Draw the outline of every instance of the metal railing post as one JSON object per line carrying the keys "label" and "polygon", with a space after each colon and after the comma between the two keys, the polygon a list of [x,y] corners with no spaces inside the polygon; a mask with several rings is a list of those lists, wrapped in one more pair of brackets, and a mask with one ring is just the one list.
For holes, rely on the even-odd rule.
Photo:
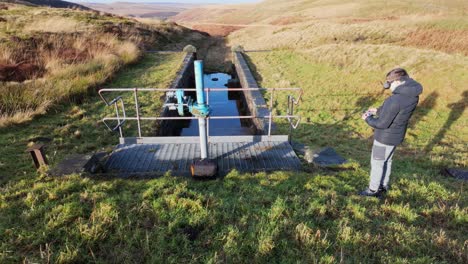
{"label": "metal railing post", "polygon": [[[288,105],[289,111],[288,115],[291,116],[293,116],[294,110],[294,100],[290,94],[288,97]],[[289,143],[292,144],[292,137],[293,129],[293,125],[294,124],[290,123],[288,139],[289,139]]]}
{"label": "metal railing post", "polygon": [[[207,118],[207,128],[206,126],[207,133],[208,143],[209,145],[210,135],[210,118]],[[211,90],[207,89],[206,94],[206,103],[208,106],[210,102],[209,97],[209,91]]]}
{"label": "metal railing post", "polygon": [[119,133],[121,138],[123,138],[123,132],[122,128],[120,124],[120,116],[118,112],[118,108],[117,103],[116,101],[114,104],[115,107],[117,120],[119,125],[118,124],[119,129]]}
{"label": "metal railing post", "polygon": [[273,105],[274,95],[274,90],[275,92],[274,88],[271,93],[270,102],[269,121],[268,134],[269,138],[271,136],[272,120]]}
{"label": "metal railing post", "polygon": [[134,93],[135,103],[136,113],[138,129],[138,134],[140,138],[142,137],[141,132],[141,126],[140,117],[139,106],[137,92],[138,92],[138,88],[134,88]]}
{"label": "metal railing post", "polygon": [[[196,90],[198,106],[206,106],[204,89],[203,68],[203,60],[197,60],[194,62],[195,70]],[[201,159],[208,159],[207,129],[206,126],[207,126],[206,117],[201,116],[198,118],[199,126],[199,135],[200,139]]]}

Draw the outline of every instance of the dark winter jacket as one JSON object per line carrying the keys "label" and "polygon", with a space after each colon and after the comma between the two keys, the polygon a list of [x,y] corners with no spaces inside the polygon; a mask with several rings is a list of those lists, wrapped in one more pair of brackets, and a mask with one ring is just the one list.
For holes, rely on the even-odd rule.
{"label": "dark winter jacket", "polygon": [[375,129],[374,135],[374,139],[383,144],[395,146],[400,144],[404,140],[409,120],[417,105],[419,100],[419,96],[422,92],[423,88],[420,84],[411,78],[407,78],[404,83],[399,86],[393,91],[393,95],[386,99],[383,105],[377,110],[377,116],[370,116],[365,120],[369,125]]}

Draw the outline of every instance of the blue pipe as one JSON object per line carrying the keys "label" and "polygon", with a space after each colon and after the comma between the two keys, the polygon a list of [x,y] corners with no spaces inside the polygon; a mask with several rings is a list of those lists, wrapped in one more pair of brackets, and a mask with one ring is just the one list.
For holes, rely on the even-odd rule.
{"label": "blue pipe", "polygon": [[199,133],[200,139],[201,159],[204,160],[208,158],[208,154],[207,131],[207,125],[206,118],[209,114],[209,109],[207,105],[206,105],[204,89],[203,61],[197,59],[194,64],[195,66],[196,94],[197,92],[197,105],[194,109],[198,111]]}
{"label": "blue pipe", "polygon": [[197,102],[200,107],[201,107],[206,104],[206,100],[204,90],[204,80],[203,65],[203,61],[201,60],[197,60],[194,62],[195,68],[195,72],[196,90]]}

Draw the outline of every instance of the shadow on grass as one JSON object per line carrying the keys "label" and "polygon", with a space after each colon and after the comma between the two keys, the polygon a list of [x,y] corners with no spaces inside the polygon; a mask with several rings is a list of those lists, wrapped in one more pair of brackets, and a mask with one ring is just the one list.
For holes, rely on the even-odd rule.
{"label": "shadow on grass", "polygon": [[423,120],[436,105],[437,100],[439,96],[438,92],[435,91],[433,92],[427,96],[425,100],[419,103],[410,121],[408,128],[410,129],[414,129],[419,122]]}
{"label": "shadow on grass", "polygon": [[[462,95],[462,99],[456,103],[450,104],[447,106],[450,108],[450,112],[449,116],[443,126],[424,149],[425,152],[428,153],[432,151],[435,146],[441,142],[447,132],[450,128],[463,114],[468,104],[468,91],[464,91]],[[463,140],[462,138],[459,140]]]}

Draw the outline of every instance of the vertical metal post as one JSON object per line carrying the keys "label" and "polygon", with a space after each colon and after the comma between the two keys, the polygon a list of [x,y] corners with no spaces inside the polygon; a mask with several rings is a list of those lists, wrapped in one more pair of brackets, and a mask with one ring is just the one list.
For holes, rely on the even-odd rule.
{"label": "vertical metal post", "polygon": [[[288,115],[293,116],[294,112],[294,101],[293,103],[294,98],[290,95],[288,97],[288,107],[289,111]],[[290,123],[289,134],[288,140],[291,145],[292,143],[293,126],[292,123]]]}
{"label": "vertical metal post", "polygon": [[30,152],[36,168],[39,169],[41,166],[48,165],[48,164],[45,153],[44,152],[44,145],[42,144],[36,144],[26,150],[28,152]]}
{"label": "vertical metal post", "polygon": [[[206,129],[207,131],[208,145],[210,141],[210,118],[207,118],[207,127]],[[209,95],[209,89],[210,88],[206,89],[206,103],[208,106],[210,102]]]}
{"label": "vertical metal post", "polygon": [[138,134],[140,138],[142,137],[141,132],[140,116],[139,107],[137,92],[137,88],[134,88],[134,92],[135,102],[136,112],[138,128]]}
{"label": "vertical metal post", "polygon": [[119,129],[120,137],[123,138],[123,132],[122,128],[120,124],[121,120],[120,122],[120,116],[118,110],[117,102],[114,103],[115,107],[116,115],[119,127]]}
{"label": "vertical metal post", "polygon": [[[204,89],[203,66],[203,61],[199,60],[194,61],[195,71],[196,90],[197,98],[197,103],[199,107],[206,105]],[[208,159],[207,131],[206,124],[206,117],[198,117],[199,127],[200,144],[201,152],[201,159]]]}
{"label": "vertical metal post", "polygon": [[274,92],[274,88],[271,93],[270,102],[269,120],[268,134],[269,138],[271,135],[272,119],[273,106]]}

